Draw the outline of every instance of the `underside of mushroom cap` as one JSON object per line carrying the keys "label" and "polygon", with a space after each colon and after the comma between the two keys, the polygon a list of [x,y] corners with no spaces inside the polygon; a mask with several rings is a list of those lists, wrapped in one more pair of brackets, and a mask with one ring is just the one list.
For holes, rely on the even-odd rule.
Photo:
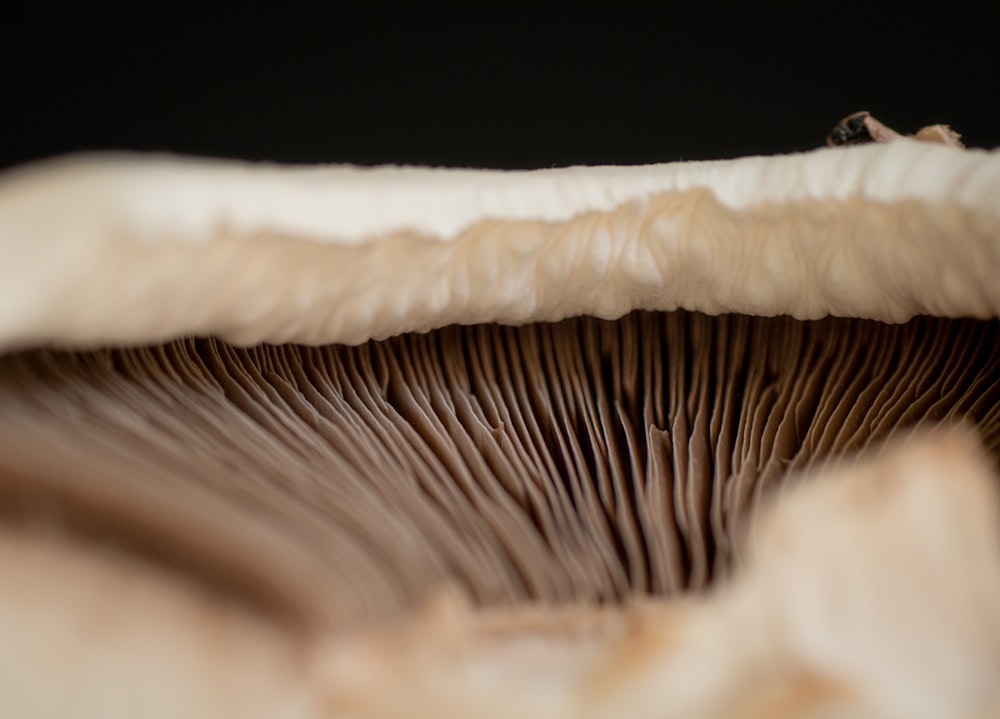
{"label": "underside of mushroom cap", "polygon": [[1000,202],[1000,155],[903,140],[892,143],[718,162],[513,172],[375,168],[287,168],[157,157],[82,157],[11,172],[0,186],[0,346],[137,344],[190,335],[213,335],[232,342],[354,343],[453,324],[549,322],[581,314],[614,319],[634,310],[688,310],[814,319],[830,315],[900,322],[920,314],[987,318],[1000,315]]}
{"label": "underside of mushroom cap", "polygon": [[[366,682],[391,678],[396,654],[438,676],[466,654],[427,655],[418,643],[467,625],[514,651],[514,675],[527,680],[520,639],[551,647],[537,620],[503,619],[528,604],[550,618],[653,598],[706,597],[706,616],[716,616],[713,592],[728,590],[750,552],[745,531],[762,507],[824,462],[874,448],[906,429],[964,422],[998,464],[1000,446],[1000,155],[900,141],[890,145],[711,163],[510,173],[396,168],[287,168],[151,157],[79,158],[17,171],[0,181],[0,559],[18,572],[16,585],[0,585],[0,637],[25,650],[24,677],[81,648],[106,626],[100,661],[69,706],[109,717],[108,668],[142,655],[135,675],[178,701],[186,716],[185,696],[244,715],[324,715],[314,704],[332,688],[333,715],[443,715],[405,701],[382,714],[358,710],[377,693]],[[997,522],[988,511],[968,528],[950,514],[934,532],[979,547]],[[899,489],[895,468],[839,509],[861,516]],[[943,565],[980,602],[991,555]],[[467,597],[471,607],[446,610],[427,624],[415,608],[448,587]],[[345,681],[368,650],[367,631],[392,660],[357,680]],[[980,666],[992,648],[968,645],[965,624],[945,637]],[[734,655],[721,633],[700,643],[709,664]],[[666,625],[641,620],[635,636],[640,656]],[[876,574],[893,562],[852,548],[848,555]],[[888,533],[886,545],[905,549],[919,522]],[[738,635],[768,659],[776,650],[756,631]],[[630,687],[641,664],[624,661],[610,673]],[[417,643],[377,639],[398,621]],[[767,609],[747,616],[773,618],[779,598],[758,587]],[[239,681],[252,675],[259,680],[253,701],[239,694]],[[972,452],[976,483],[991,486],[987,466]],[[824,607],[820,572],[806,608]],[[608,610],[612,629],[631,622],[629,611]],[[814,694],[813,673],[791,676]],[[822,696],[840,697],[841,684],[825,682]],[[942,677],[942,696],[965,696]],[[151,621],[178,616],[171,633]],[[571,647],[594,636],[573,629]],[[188,656],[205,674],[186,673]],[[213,671],[231,656],[232,671]]]}
{"label": "underside of mushroom cap", "polygon": [[602,602],[699,590],[728,573],[740,556],[742,530],[758,505],[791,474],[877,444],[901,429],[962,420],[976,426],[987,447],[1000,460],[1000,329],[997,322],[924,318],[898,325],[849,318],[802,322],[786,318],[714,317],[682,313],[635,313],[615,322],[583,319],[513,328],[490,325],[443,330],[351,347],[260,346],[243,350],[215,340],[188,340],[125,350],[14,353],[0,361],[0,511],[23,522],[52,515],[64,530],[120,545],[301,622],[343,628],[398,615],[446,586],[458,586],[481,606],[579,601]]}

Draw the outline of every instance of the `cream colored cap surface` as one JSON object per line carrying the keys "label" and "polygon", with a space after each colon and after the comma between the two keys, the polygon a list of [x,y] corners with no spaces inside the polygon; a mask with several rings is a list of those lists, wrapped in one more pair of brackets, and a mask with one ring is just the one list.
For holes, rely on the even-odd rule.
{"label": "cream colored cap surface", "polygon": [[634,309],[691,310],[816,318],[833,314],[900,322],[918,314],[989,317],[1000,312],[1000,155],[903,140],[892,143],[727,161],[512,172],[405,168],[288,167],[158,156],[88,156],[57,160],[10,172],[0,182],[0,346],[130,344],[212,333],[234,342],[352,343],[456,323],[549,321],[585,313],[611,319]]}

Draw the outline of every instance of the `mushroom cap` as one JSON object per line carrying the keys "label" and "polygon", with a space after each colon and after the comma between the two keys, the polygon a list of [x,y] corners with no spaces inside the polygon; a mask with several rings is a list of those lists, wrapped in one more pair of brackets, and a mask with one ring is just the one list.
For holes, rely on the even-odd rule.
{"label": "mushroom cap", "polygon": [[[873,454],[902,427],[969,421],[994,457],[1000,455],[1000,154],[900,142],[722,162],[510,172],[375,168],[285,168],[162,157],[76,157],[18,170],[0,179],[0,557],[15,583],[0,586],[0,674],[21,677],[0,712],[132,714],[138,705],[203,716],[439,716],[491,708],[529,716],[639,716],[673,707],[683,716],[725,714],[716,699],[763,687],[749,705],[771,714],[804,698],[857,715],[915,716],[953,705],[970,716],[990,705],[998,629],[988,610],[998,595],[994,477],[967,429],[916,438],[852,469],[841,468],[798,495],[824,460],[866,449]],[[56,697],[37,688],[61,657],[98,657]],[[420,614],[415,607],[451,582],[467,600],[446,599]],[[120,679],[139,687],[122,702],[108,688]],[[378,690],[387,680],[410,690],[403,702]],[[820,565],[838,571],[835,602]],[[949,662],[916,659],[929,646]],[[857,651],[870,637],[875,665]],[[887,597],[904,597],[892,617]],[[151,616],[173,618],[167,632]]]}
{"label": "mushroom cap", "polygon": [[54,343],[68,347],[153,342],[189,335],[212,335],[240,344],[291,342],[351,344],[454,324],[549,322],[581,314],[614,319],[634,310],[689,310],[814,319],[830,315],[902,322],[916,315],[994,317],[1000,313],[1000,201],[1000,154],[903,140],[891,143],[726,161],[512,172],[405,168],[285,167],[163,157],[119,156],[79,157],[10,172],[0,183],[0,348]]}

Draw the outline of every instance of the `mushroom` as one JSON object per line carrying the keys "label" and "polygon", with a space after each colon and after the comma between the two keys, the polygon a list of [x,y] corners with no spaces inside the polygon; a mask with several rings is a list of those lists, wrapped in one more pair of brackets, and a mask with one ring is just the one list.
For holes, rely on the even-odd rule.
{"label": "mushroom", "polygon": [[998,706],[992,679],[1000,668],[1000,629],[989,608],[1000,598],[993,469],[1000,454],[1000,155],[907,140],[732,161],[514,172],[350,167],[293,168],[151,156],[83,156],[18,169],[0,180],[0,627],[0,714],[14,716],[584,716],[794,715],[829,706],[859,716],[973,716]]}

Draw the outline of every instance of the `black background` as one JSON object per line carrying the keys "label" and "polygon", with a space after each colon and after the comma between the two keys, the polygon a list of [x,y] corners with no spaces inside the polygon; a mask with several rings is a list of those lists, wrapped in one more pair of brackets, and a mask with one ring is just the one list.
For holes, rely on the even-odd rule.
{"label": "black background", "polygon": [[1000,49],[1000,2],[976,9],[946,6],[903,13],[845,4],[813,5],[807,17],[794,6],[716,6],[675,4],[575,6],[400,11],[391,5],[331,3],[321,11],[233,8],[188,12],[141,9],[70,17],[49,8],[0,12],[0,59],[4,79],[0,118],[0,168],[73,150],[136,149],[289,162],[413,163],[455,166],[524,168],[585,163],[633,163],[717,158],[808,149],[820,145],[833,123],[853,110],[868,109],[898,131],[911,132],[923,124],[949,121],[973,147],[1000,146]]}

